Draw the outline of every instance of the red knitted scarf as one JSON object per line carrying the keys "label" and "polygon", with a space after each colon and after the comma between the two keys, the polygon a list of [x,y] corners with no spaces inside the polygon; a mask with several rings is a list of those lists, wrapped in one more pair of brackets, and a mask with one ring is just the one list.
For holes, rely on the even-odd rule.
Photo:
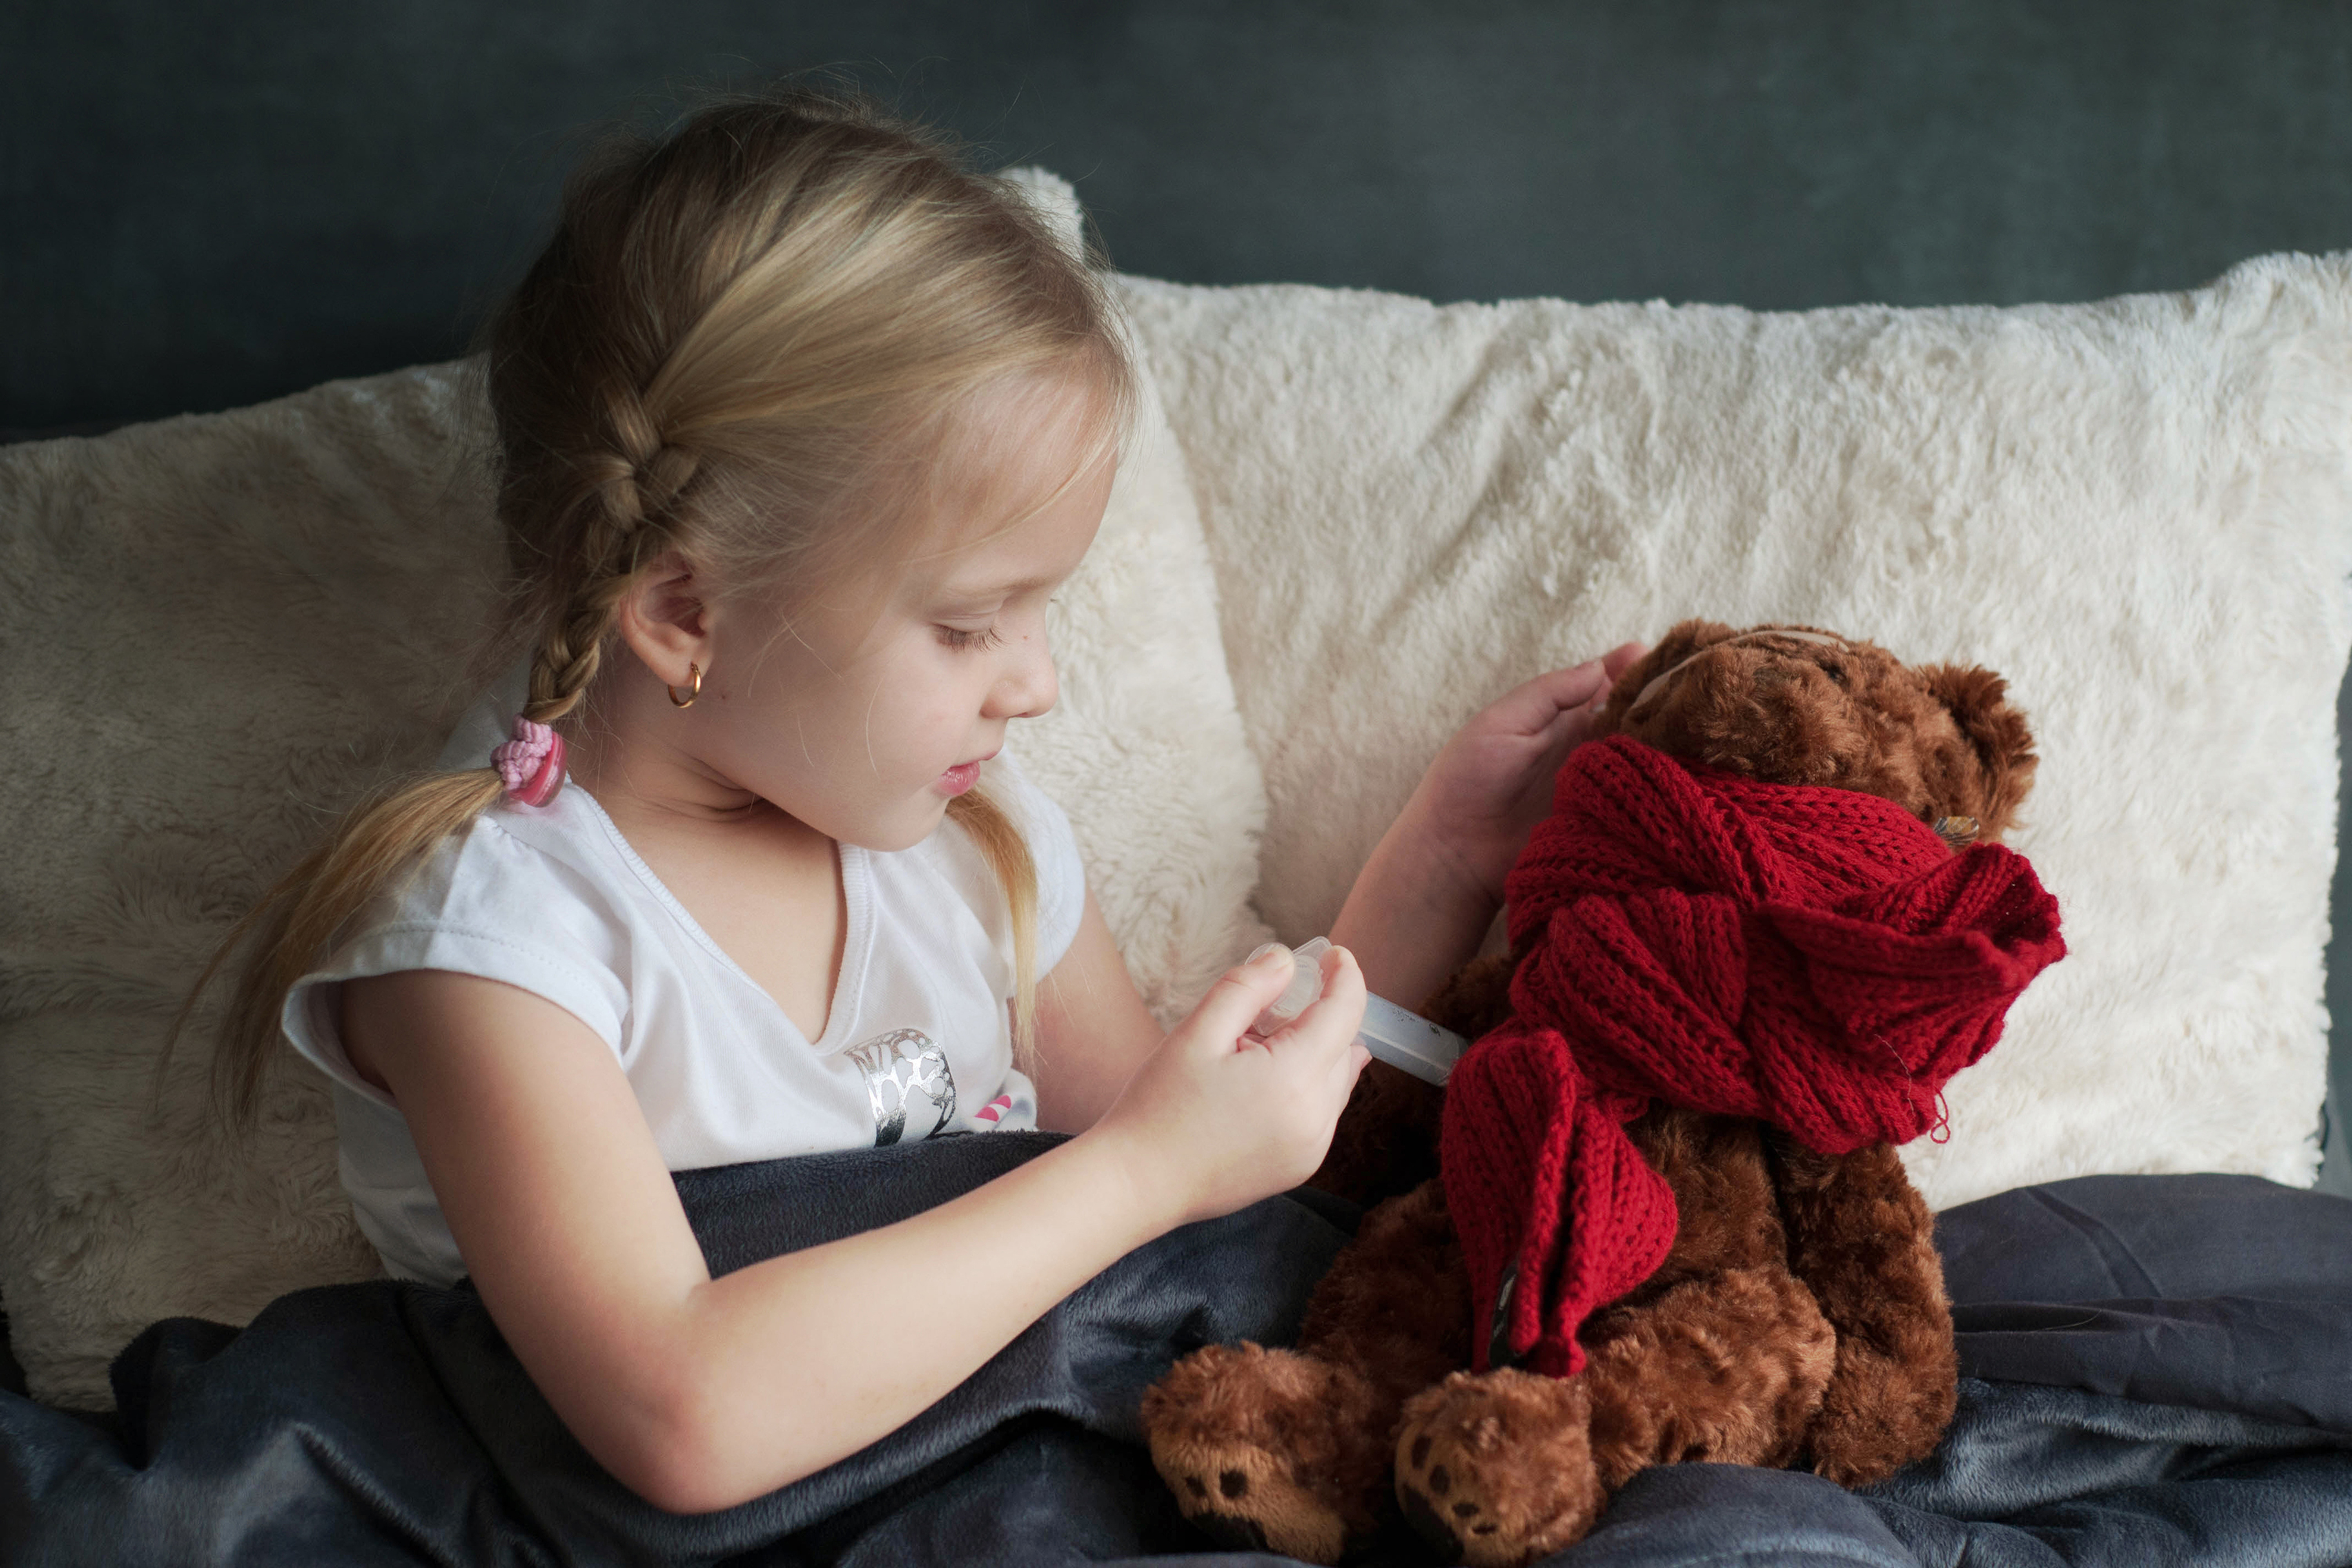
{"label": "red knitted scarf", "polygon": [[1510,984],[1514,1018],[1477,1041],[1456,1066],[1444,1095],[1442,1179],[1473,1284],[1477,1367],[1504,1353],[1556,1377],[1582,1367],[1576,1332],[1587,1314],[1637,1287],[1664,1261],[1676,1230],[1673,1194],[1623,1131],[1652,1101],[1769,1121],[1822,1153],[1909,1141],[1937,1122],[1940,1087],[1996,1043],[2007,1007],[2039,971],[2063,955],[2056,905],[2020,855],[1989,845],[1953,854],[1929,827],[1884,798],[1836,787],[1773,785],[1684,763],[1622,736],[1579,747],[1557,779],[1553,815],[1538,826],[1507,881],[1510,937],[1523,957]]}

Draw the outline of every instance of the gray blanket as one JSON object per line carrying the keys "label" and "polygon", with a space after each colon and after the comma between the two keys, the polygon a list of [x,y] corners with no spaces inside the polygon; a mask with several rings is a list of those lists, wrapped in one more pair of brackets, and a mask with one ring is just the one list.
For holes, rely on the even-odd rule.
{"label": "gray blanket", "polygon": [[[1355,1216],[1345,1206],[1303,1192],[1174,1233],[1105,1270],[917,1421],[826,1470],[732,1510],[683,1518],[648,1508],[603,1473],[552,1417],[471,1292],[384,1281],[295,1293],[239,1331],[184,1319],[155,1325],[115,1365],[119,1416],[100,1423],[0,1394],[0,1563],[1048,1563],[1189,1553],[1235,1563],[1274,1559],[1212,1552],[1181,1521],[1137,1441],[1137,1396],[1173,1358],[1211,1341],[1286,1338]],[[1574,1568],[1682,1568],[1734,1562],[1948,1566],[2352,1563],[2352,1204],[2241,1177],[2089,1178],[2012,1193],[1947,1213],[1938,1222],[1968,1372],[1958,1419],[1937,1454],[1869,1495],[1852,1494],[1807,1475],[1724,1466],[1683,1466],[1638,1477],[1586,1541],[1553,1560]],[[963,1192],[1047,1146],[1044,1135],[993,1134],[680,1175],[680,1190],[714,1271],[890,1221]],[[871,1302],[877,1354],[944,1302]],[[1421,1561],[1403,1541],[1375,1559]]]}

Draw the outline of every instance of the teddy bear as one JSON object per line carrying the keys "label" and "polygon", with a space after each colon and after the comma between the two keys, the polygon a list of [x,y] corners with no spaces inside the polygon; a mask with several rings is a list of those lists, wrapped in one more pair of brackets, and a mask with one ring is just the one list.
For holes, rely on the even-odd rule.
{"label": "teddy bear", "polygon": [[1995,1043],[2008,1003],[2063,950],[2055,903],[2000,837],[2014,824],[2037,765],[2029,728],[1990,670],[1904,664],[1879,647],[1804,626],[1729,626],[1696,619],[1677,625],[1615,682],[1506,887],[1509,952],[1471,963],[1423,1011],[1474,1041],[1442,1093],[1379,1061],[1367,1066],[1314,1184],[1371,1207],[1312,1296],[1295,1347],[1206,1345],[1181,1360],[1146,1393],[1140,1414],[1154,1463],[1188,1519],[1218,1542],[1326,1563],[1416,1533],[1444,1561],[1518,1565],[1580,1540],[1614,1491],[1645,1467],[1699,1460],[1808,1468],[1849,1487],[1877,1481],[1931,1451],[1955,1408],[1957,1361],[1929,1210],[1907,1180],[1894,1146],[1944,1126],[1940,1083]]}

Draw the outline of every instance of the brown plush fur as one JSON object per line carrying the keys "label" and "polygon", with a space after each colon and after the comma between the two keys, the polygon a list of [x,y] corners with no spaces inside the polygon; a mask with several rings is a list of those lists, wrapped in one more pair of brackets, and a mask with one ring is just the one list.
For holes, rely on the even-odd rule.
{"label": "brown plush fur", "polygon": [[[1951,1325],[1927,1210],[1887,1146],[1824,1157],[1759,1124],[1658,1105],[1627,1129],[1645,1159],[1674,1188],[1680,1223],[1668,1259],[1654,1276],[1583,1325],[1588,1367],[1560,1381],[1507,1368],[1472,1374],[1469,1287],[1437,1175],[1438,1092],[1379,1062],[1366,1069],[1315,1184],[1373,1206],[1316,1292],[1295,1350],[1212,1346],[1184,1359],[1146,1394],[1141,1414],[1155,1461],[1188,1517],[1220,1542],[1328,1563],[1408,1524],[1445,1558],[1507,1568],[1580,1540],[1615,1489],[1646,1466],[1696,1461],[1806,1466],[1847,1486],[1877,1480],[1930,1451],[1951,1415],[1957,1382]],[[2036,766],[2028,729],[1990,671],[1938,666],[1911,668],[1866,642],[1829,646],[1695,621],[1680,624],[1618,680],[1595,728],[1769,782],[1831,784],[1882,795],[1928,822],[1972,817],[1979,842],[2012,826]],[[1474,1039],[1507,1016],[1508,958],[1469,964],[1423,1010]]]}

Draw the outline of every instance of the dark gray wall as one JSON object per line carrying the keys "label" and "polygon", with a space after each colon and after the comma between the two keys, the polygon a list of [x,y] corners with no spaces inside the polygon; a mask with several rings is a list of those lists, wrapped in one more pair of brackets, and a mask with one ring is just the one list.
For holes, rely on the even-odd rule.
{"label": "dark gray wall", "polygon": [[1297,280],[1396,289],[1447,300],[1531,294],[1731,301],[1758,307],[2078,299],[2196,284],[2249,253],[2352,246],[2352,7],[2273,0],[1948,0],[1945,3],[1447,0],[827,3],[428,0],[331,6],[306,0],[14,0],[0,28],[0,426],[37,427],[218,406],[454,352],[534,237],[578,126],[685,85],[834,63],[1013,159],[1041,160],[1076,179],[1121,267],[1194,282]]}
{"label": "dark gray wall", "polygon": [[[627,109],[654,112],[679,89],[829,64],[985,144],[997,161],[1040,161],[1076,179],[1119,266],[1191,282],[1296,280],[1395,289],[1447,300],[1528,295],[1721,300],[1759,307],[2081,299],[2198,284],[2245,255],[2352,247],[2352,5],[2305,0],[1425,0],[814,4],[804,0],[394,1],[331,6],[294,0],[13,0],[0,26],[0,432],[112,422],[226,405],[455,353],[530,249],[583,124]],[[2333,952],[2331,1001],[2352,1018],[2352,948]]]}

